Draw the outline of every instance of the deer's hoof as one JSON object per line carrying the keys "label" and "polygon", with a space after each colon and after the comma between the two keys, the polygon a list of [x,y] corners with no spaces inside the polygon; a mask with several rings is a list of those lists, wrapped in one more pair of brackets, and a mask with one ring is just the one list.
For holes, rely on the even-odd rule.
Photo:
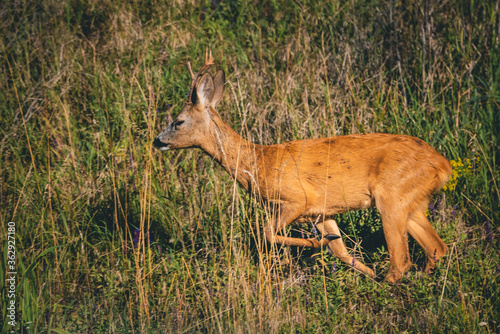
{"label": "deer's hoof", "polygon": [[323,237],[329,241],[331,241],[341,238],[340,236],[333,234],[328,234]]}

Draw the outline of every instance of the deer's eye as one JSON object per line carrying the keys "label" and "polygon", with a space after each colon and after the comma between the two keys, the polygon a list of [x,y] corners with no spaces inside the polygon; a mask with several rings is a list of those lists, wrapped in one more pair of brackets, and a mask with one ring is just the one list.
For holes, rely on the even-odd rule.
{"label": "deer's eye", "polygon": [[173,125],[175,130],[177,130],[179,126],[183,124],[185,122],[183,121],[175,121]]}

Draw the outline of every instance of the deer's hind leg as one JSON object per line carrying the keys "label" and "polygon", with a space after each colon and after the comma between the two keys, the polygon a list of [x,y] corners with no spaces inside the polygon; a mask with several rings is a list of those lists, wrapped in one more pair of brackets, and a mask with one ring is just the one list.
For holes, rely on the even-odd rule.
{"label": "deer's hind leg", "polygon": [[384,198],[380,197],[376,198],[376,206],[381,216],[384,234],[388,248],[390,260],[390,268],[388,273],[385,278],[386,281],[393,283],[397,281],[407,272],[411,265],[408,242],[408,230],[407,226],[409,214],[408,203],[400,201],[401,199],[391,195]]}
{"label": "deer's hind leg", "polygon": [[425,209],[428,205],[424,205],[416,210],[409,215],[408,224],[408,231],[413,238],[418,242],[425,251],[427,255],[427,264],[425,270],[425,272],[429,274],[433,272],[437,261],[447,252],[447,246],[437,234],[425,215]]}
{"label": "deer's hind leg", "polygon": [[[371,277],[375,277],[373,270],[369,268],[365,265],[359,261],[354,259],[348,252],[346,247],[341,238],[337,238],[337,239],[330,241],[328,245],[334,256],[338,258],[342,261],[355,269],[364,273]],[[340,236],[341,234],[337,224],[335,220],[331,219],[316,224],[316,226],[320,232],[324,235],[335,235]]]}

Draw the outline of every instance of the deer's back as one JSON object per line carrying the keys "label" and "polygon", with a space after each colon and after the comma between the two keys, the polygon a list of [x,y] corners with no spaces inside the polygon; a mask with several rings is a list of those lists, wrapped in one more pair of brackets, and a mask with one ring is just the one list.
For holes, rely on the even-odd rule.
{"label": "deer's back", "polygon": [[272,201],[297,203],[313,210],[316,206],[329,207],[333,211],[342,212],[350,208],[363,208],[371,206],[375,195],[389,193],[407,197],[425,197],[438,190],[446,183],[451,173],[451,166],[447,160],[426,143],[418,138],[402,135],[378,134],[367,134],[365,135],[352,135],[329,138],[294,141],[282,144],[267,146],[261,146],[258,176],[260,192],[265,199]]}

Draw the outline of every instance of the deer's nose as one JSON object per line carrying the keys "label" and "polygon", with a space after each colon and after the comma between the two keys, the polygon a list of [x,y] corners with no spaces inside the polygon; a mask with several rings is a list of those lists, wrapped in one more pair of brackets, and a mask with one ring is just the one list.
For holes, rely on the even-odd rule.
{"label": "deer's nose", "polygon": [[157,136],[153,142],[153,146],[156,148],[160,149],[168,146],[168,144],[166,144],[160,141],[159,136],[158,137]]}

